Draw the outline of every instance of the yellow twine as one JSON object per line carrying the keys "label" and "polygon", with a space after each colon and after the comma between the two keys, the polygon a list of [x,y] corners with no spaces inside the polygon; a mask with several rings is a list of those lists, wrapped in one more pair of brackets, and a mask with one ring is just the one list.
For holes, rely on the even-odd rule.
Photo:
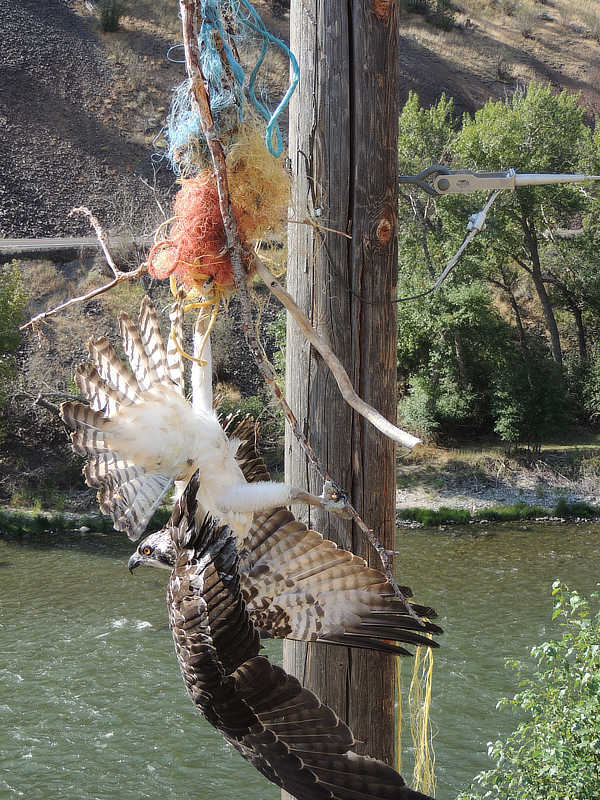
{"label": "yellow twine", "polygon": [[154,244],[158,244],[159,239],[159,235],[163,229],[169,225],[177,219],[177,216],[173,216],[165,220],[159,225],[154,234]]}
{"label": "yellow twine", "polygon": [[396,717],[395,760],[395,768],[400,774],[402,769],[402,658],[399,656],[395,656],[395,678],[396,704]]}
{"label": "yellow twine", "polygon": [[[212,296],[205,300],[188,303],[183,308],[184,313],[194,309],[212,308],[211,317],[199,348],[199,352],[198,356],[193,356],[187,353],[183,347],[178,341],[173,331],[171,331],[170,337],[174,343],[178,353],[183,357],[203,367],[208,363],[201,358],[203,350],[213,328],[218,314],[220,302],[224,292],[220,287],[212,285]],[[177,296],[177,283],[174,275],[170,275],[170,289],[173,296]],[[187,296],[187,298],[196,293],[193,289]]]}
{"label": "yellow twine", "polygon": [[201,366],[206,366],[207,362],[200,358],[198,358],[187,353],[180,344],[172,330],[170,337],[174,343],[178,353],[183,357]]}
{"label": "yellow twine", "polygon": [[435,756],[433,745],[433,737],[430,716],[433,668],[434,661],[432,648],[420,646],[416,649],[413,674],[409,690],[408,702],[410,713],[410,722],[411,736],[415,750],[415,760],[413,774],[413,787],[418,791],[433,795],[435,791],[435,776],[434,772]]}

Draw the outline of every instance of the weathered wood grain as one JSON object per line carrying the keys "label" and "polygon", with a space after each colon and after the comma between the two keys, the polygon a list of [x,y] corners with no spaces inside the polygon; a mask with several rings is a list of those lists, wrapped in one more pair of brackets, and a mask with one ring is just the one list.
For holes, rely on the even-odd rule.
{"label": "weathered wood grain", "polygon": [[[393,422],[396,414],[396,311],[394,303],[397,272],[396,220],[397,98],[397,10],[395,2],[359,0],[293,0],[291,14],[291,46],[301,65],[300,85],[290,110],[290,156],[294,175],[293,206],[299,220],[310,218],[328,228],[353,234],[352,239],[308,225],[292,224],[289,230],[288,290],[340,358],[358,393]],[[385,545],[393,548],[395,525],[394,446],[344,404],[334,381],[318,354],[307,343],[288,319],[286,396],[327,470],[350,494],[351,500],[367,524],[376,530]],[[361,751],[393,763],[394,664],[391,658],[331,646],[285,643],[283,664],[346,720],[363,744]],[[340,545],[364,553],[364,539],[350,522],[300,507],[294,511]],[[321,487],[297,444],[290,435],[286,441],[286,481],[318,494]],[[379,567],[377,556],[369,554],[370,563]]]}

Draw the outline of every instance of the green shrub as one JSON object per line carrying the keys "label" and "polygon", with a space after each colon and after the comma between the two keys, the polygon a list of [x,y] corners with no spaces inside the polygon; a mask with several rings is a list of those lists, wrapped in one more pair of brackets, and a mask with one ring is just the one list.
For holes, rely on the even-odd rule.
{"label": "green shrub", "polygon": [[523,663],[512,661],[508,663],[520,676],[520,691],[511,698],[502,698],[497,707],[508,707],[525,713],[527,717],[506,740],[488,743],[488,751],[496,766],[477,775],[469,791],[460,794],[457,800],[563,800],[596,800],[600,795],[600,621],[599,593],[593,594],[589,601],[556,581],[552,588],[554,603],[553,619],[560,618],[565,630],[561,639],[545,642],[531,651],[536,664],[533,674]]}
{"label": "green shrub", "polygon": [[451,0],[436,0],[435,5],[432,2],[432,7],[427,19],[435,26],[445,31],[453,29],[455,22],[455,12],[451,2]]}
{"label": "green shrub", "polygon": [[102,0],[100,4],[100,23],[102,31],[107,32],[113,32],[118,30],[121,16],[125,11],[125,3],[120,0]]}
{"label": "green shrub", "polygon": [[475,511],[474,515],[475,519],[493,521],[510,521],[532,519],[548,516],[548,509],[540,506],[530,505],[521,501],[514,504],[505,506],[498,506],[479,509]]}
{"label": "green shrub", "polygon": [[468,524],[471,519],[471,515],[469,511],[462,509],[454,509],[445,507],[441,507],[437,510],[413,507],[407,507],[397,510],[397,518],[402,520],[419,522],[427,527],[431,527],[443,524]]}
{"label": "green shrub", "polygon": [[558,499],[554,509],[554,515],[562,517],[575,517],[591,519],[600,516],[600,508],[581,501],[568,502],[564,496]]}
{"label": "green shrub", "polygon": [[561,370],[539,343],[531,340],[527,351],[515,350],[511,361],[499,372],[494,381],[493,411],[495,419],[494,431],[510,446],[525,445],[536,453],[543,439],[553,437],[567,421],[569,416],[568,395]]}
{"label": "green shrub", "polygon": [[426,440],[432,439],[439,426],[436,416],[436,393],[434,383],[430,377],[424,373],[413,375],[409,384],[409,393],[402,398],[398,405],[398,416],[401,423],[411,430],[415,431],[420,437]]}
{"label": "green shrub", "polygon": [[6,400],[7,390],[16,373],[18,350],[22,340],[19,325],[23,322],[24,312],[27,300],[19,262],[13,261],[7,265],[0,265],[0,439],[5,426],[5,422],[2,413]]}

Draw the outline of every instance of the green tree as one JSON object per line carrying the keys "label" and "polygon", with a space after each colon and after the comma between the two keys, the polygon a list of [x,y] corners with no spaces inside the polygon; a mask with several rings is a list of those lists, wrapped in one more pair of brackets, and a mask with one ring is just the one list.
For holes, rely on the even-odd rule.
{"label": "green tree", "polygon": [[568,421],[570,409],[567,389],[561,369],[548,355],[543,346],[532,337],[528,335],[525,348],[515,348],[491,379],[494,430],[508,446],[525,445],[534,452],[538,451],[543,440],[554,437]]}
{"label": "green tree", "polygon": [[533,674],[523,663],[512,661],[508,664],[521,675],[520,690],[514,697],[502,699],[497,706],[511,708],[525,714],[526,718],[506,740],[488,744],[488,751],[497,766],[479,774],[470,790],[461,794],[457,800],[587,800],[597,800],[600,794],[600,597],[594,593],[589,600],[555,581],[552,588],[554,604],[553,619],[560,619],[565,631],[560,639],[545,642],[531,651],[536,664]]}
{"label": "green tree", "polygon": [[[560,367],[563,362],[562,336],[579,358],[569,358],[565,373],[578,408],[584,408],[587,344],[600,322],[600,284],[596,262],[600,237],[593,191],[574,185],[553,185],[501,193],[491,211],[486,229],[472,242],[441,289],[433,295],[399,303],[399,367],[412,399],[405,398],[399,407],[408,423],[419,419],[430,432],[443,432],[448,423],[440,417],[440,389],[462,393],[465,402],[456,402],[456,411],[496,430],[507,443],[530,443],[535,448],[541,437],[565,420],[567,387],[560,374],[549,365],[537,329],[541,323],[548,336],[553,359]],[[497,171],[513,167],[519,172],[571,172],[598,169],[600,134],[587,129],[577,97],[553,93],[550,87],[533,84],[503,102],[489,101],[472,119],[465,115],[460,126],[454,118],[452,101],[443,97],[432,108],[422,108],[416,95],[411,93],[399,119],[399,173],[411,175],[437,162],[456,168]],[[484,194],[432,197],[411,184],[402,184],[399,207],[399,298],[410,298],[431,287],[465,237],[467,219],[486,202]],[[541,319],[527,314],[522,301],[532,287],[543,313]],[[583,234],[566,239],[559,229],[574,227],[574,216],[583,221]],[[548,412],[546,425],[528,397],[543,398]],[[507,301],[510,311],[503,309],[503,321],[498,312],[500,300]],[[513,325],[489,324],[494,314],[502,323],[512,318]],[[557,391],[545,392],[544,382],[551,379]],[[478,387],[471,376],[486,375]],[[570,338],[569,329],[577,330],[577,340]],[[487,302],[480,302],[488,285]],[[459,320],[471,319],[467,329]],[[566,323],[561,334],[558,322]]]}
{"label": "green tree", "polygon": [[0,404],[3,403],[6,385],[14,377],[17,361],[18,348],[21,342],[21,334],[18,327],[22,323],[26,299],[21,273],[18,263],[14,261],[7,265],[0,266]]}
{"label": "green tree", "polygon": [[398,361],[401,378],[409,390],[399,405],[399,414],[405,424],[426,437],[442,434],[459,435],[489,429],[493,423],[492,388],[498,374],[514,360],[515,350],[510,327],[494,307],[489,291],[480,280],[469,283],[449,286],[442,291],[413,303],[400,304],[398,311],[399,332],[398,345]]}
{"label": "green tree", "polygon": [[[533,83],[524,91],[518,91],[509,99],[502,101],[490,101],[471,118],[465,116],[462,127],[454,143],[454,163],[477,170],[496,171],[512,168],[521,173],[572,173],[593,160],[594,143],[591,131],[584,123],[584,111],[579,103],[579,97],[565,92],[556,95],[550,86]],[[540,303],[551,343],[552,354],[557,364],[562,364],[563,354],[559,330],[547,287],[548,282],[542,258],[542,233],[546,228],[568,223],[574,215],[584,213],[590,205],[584,194],[575,185],[563,184],[540,188],[524,187],[514,192],[503,192],[495,206],[490,235],[481,238],[478,250],[484,260],[493,268],[497,266],[499,254],[522,269],[531,279]]]}

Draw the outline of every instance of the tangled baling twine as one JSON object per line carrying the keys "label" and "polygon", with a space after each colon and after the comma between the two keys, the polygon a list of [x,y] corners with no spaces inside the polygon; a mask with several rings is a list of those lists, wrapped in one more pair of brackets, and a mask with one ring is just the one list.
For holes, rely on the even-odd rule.
{"label": "tangled baling twine", "polygon": [[[207,281],[211,282],[221,294],[229,292],[235,288],[235,280],[219,203],[218,187],[213,170],[205,167],[197,176],[183,180],[173,204],[174,216],[161,225],[155,236],[155,243],[148,257],[149,272],[155,277],[164,279],[174,274],[185,288],[202,291]],[[247,128],[241,130],[235,143],[226,156],[227,172],[233,212],[242,244],[247,252],[265,236],[277,234],[283,238],[290,193],[290,178],[280,162],[266,150],[258,127]],[[253,271],[253,258],[246,256],[245,267],[249,276]]]}
{"label": "tangled baling twine", "polygon": [[[219,202],[218,188],[213,170],[207,167],[192,178],[184,178],[173,204],[174,215],[159,227],[155,235],[155,243],[148,256],[149,273],[159,279],[170,278],[173,292],[178,281],[192,296],[202,295],[203,300],[186,305],[185,310],[212,307],[211,319],[205,339],[210,335],[222,300],[235,289],[235,279]],[[239,136],[225,157],[233,211],[241,241],[245,251],[244,264],[248,276],[252,275],[255,261],[250,250],[257,247],[264,236],[283,238],[290,192],[290,179],[281,162],[265,148],[261,130],[255,126],[240,129]],[[177,350],[187,358],[191,358],[176,341]],[[282,265],[275,262],[275,268]]]}
{"label": "tangled baling twine", "polygon": [[[434,659],[432,648],[420,646],[416,648],[406,707],[409,722],[410,738],[414,749],[413,782],[414,788],[427,794],[435,794],[435,754],[433,746],[433,734],[430,713],[432,694]],[[395,766],[398,772],[402,772],[402,739],[403,717],[402,684],[402,672],[403,658],[395,656],[395,689],[396,693],[395,736]]]}
{"label": "tangled baling twine", "polygon": [[409,689],[408,702],[411,736],[415,750],[415,757],[413,773],[413,785],[416,790],[432,795],[435,791],[435,755],[433,747],[433,734],[430,716],[434,659],[432,648],[420,646],[415,651],[413,674]]}

